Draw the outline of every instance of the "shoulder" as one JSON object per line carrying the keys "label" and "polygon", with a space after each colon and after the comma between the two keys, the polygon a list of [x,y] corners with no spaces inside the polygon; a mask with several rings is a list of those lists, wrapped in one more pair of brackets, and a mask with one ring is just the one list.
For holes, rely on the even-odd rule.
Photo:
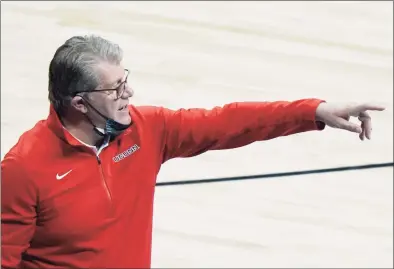
{"label": "shoulder", "polygon": [[2,161],[2,168],[3,166],[3,162],[9,163],[16,163],[20,166],[28,160],[31,159],[33,160],[39,158],[39,154],[48,146],[47,139],[48,138],[49,130],[46,124],[46,120],[40,120],[30,129],[21,134],[17,141],[10,149],[4,157]]}
{"label": "shoulder", "polygon": [[150,105],[142,106],[136,106],[130,105],[129,108],[130,114],[132,118],[133,121],[140,125],[150,125],[152,124],[156,126],[160,126],[160,125],[164,124],[165,114],[167,109],[163,107],[157,106],[148,106]]}
{"label": "shoulder", "polygon": [[31,129],[30,129],[21,134],[17,141],[5,155],[1,162],[2,182],[10,189],[25,185],[31,190],[37,190],[42,187],[45,180],[46,171],[52,169],[56,158],[62,154],[63,148],[61,145],[63,143],[53,132],[48,125],[48,119],[38,121]]}
{"label": "shoulder", "polygon": [[150,105],[142,106],[136,106],[130,105],[129,108],[131,116],[135,119],[139,119],[147,121],[154,121],[157,125],[157,123],[161,123],[164,124],[164,122],[170,118],[175,115],[181,114],[186,111],[192,112],[194,110],[192,109],[183,109],[185,108],[177,109],[171,109],[166,107],[160,106],[148,106]]}
{"label": "shoulder", "polygon": [[151,106],[147,105],[143,106],[139,106],[129,105],[129,109],[132,115],[133,116],[149,118],[154,117],[152,118],[159,117],[160,117],[163,112],[165,109],[164,107],[156,106]]}

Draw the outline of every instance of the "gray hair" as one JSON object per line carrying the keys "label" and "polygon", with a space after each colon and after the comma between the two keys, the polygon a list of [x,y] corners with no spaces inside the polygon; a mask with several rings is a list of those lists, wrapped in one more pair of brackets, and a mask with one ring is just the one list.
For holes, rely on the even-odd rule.
{"label": "gray hair", "polygon": [[96,67],[100,62],[107,62],[119,65],[123,57],[122,49],[117,45],[101,37],[93,35],[87,36],[73,36],[57,49],[50,63],[49,72],[48,98],[50,102],[59,115],[63,116],[72,98],[76,92],[92,90],[98,87],[100,83]]}

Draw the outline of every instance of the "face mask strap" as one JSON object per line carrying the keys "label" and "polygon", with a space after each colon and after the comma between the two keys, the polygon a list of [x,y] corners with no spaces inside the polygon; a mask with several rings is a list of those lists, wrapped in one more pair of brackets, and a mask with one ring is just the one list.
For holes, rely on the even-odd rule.
{"label": "face mask strap", "polygon": [[107,117],[104,115],[93,106],[84,98],[80,96],[91,108],[103,118],[106,120],[105,127],[103,131],[102,132],[102,128],[98,128],[87,115],[85,115],[90,123],[93,125],[94,129],[95,132],[101,136],[109,135],[112,136],[116,136],[118,135],[132,125],[130,124],[132,123],[125,125],[120,123],[112,119]]}

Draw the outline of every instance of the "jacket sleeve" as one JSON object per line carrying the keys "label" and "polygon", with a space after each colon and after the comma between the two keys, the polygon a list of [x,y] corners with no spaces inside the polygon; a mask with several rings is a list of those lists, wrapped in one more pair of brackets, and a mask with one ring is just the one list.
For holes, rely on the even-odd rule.
{"label": "jacket sleeve", "polygon": [[173,110],[162,108],[161,113],[163,120],[162,162],[179,157],[189,157],[198,155],[209,150],[229,149],[244,146],[257,141],[267,140],[282,136],[314,130],[323,130],[325,126],[324,123],[315,121],[316,108],[324,100],[314,99],[304,99],[291,102],[284,101],[270,102],[247,102],[231,103],[221,107],[216,107],[210,110],[204,109],[187,109]]}
{"label": "jacket sleeve", "polygon": [[2,268],[19,268],[22,253],[27,249],[35,231],[37,194],[35,186],[27,178],[23,168],[23,164],[15,155],[7,154],[1,163],[1,235],[1,250]]}

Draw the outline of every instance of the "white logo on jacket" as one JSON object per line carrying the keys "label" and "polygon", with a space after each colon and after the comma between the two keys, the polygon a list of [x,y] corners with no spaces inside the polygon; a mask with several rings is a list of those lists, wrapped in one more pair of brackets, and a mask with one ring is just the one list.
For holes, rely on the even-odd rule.
{"label": "white logo on jacket", "polygon": [[63,179],[65,176],[69,174],[72,170],[69,171],[62,175],[56,174],[56,179],[59,180]]}
{"label": "white logo on jacket", "polygon": [[135,152],[139,149],[141,148],[136,144],[135,144],[123,152],[119,154],[114,157],[113,156],[113,161],[116,162],[118,162],[124,159],[129,156]]}

